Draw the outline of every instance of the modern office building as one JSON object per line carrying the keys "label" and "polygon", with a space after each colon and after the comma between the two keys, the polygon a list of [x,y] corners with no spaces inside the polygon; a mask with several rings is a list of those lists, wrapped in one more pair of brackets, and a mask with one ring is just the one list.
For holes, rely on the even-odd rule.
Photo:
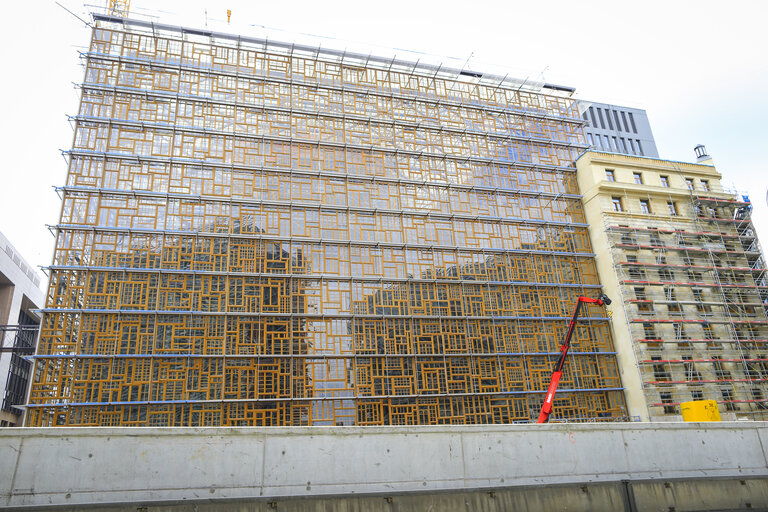
{"label": "modern office building", "polygon": [[750,198],[722,189],[720,175],[702,146],[696,146],[697,164],[590,151],[577,160],[578,178],[583,195],[585,212],[597,253],[598,273],[608,295],[615,299],[612,308],[614,333],[630,414],[654,421],[680,420],[680,402],[703,399],[717,400],[724,418],[766,419],[768,406],[768,321],[764,307],[768,298],[765,265],[750,217]]}
{"label": "modern office building", "polygon": [[578,104],[579,111],[586,123],[584,129],[587,143],[594,151],[625,154],[658,158],[659,156],[646,111],[641,109],[580,100]]}
{"label": "modern office building", "polygon": [[[528,422],[536,417],[577,295],[597,296],[600,287],[572,163],[585,148],[580,115],[569,89],[396,60],[97,15],[86,66],[63,200],[27,425],[364,425]],[[601,308],[589,309],[578,327],[578,342],[560,385],[553,420],[616,420],[627,416],[607,317]]]}
{"label": "modern office building", "polygon": [[40,279],[34,267],[27,263],[6,237],[0,233],[0,392],[2,392],[2,403],[0,411],[0,427],[13,426],[20,426],[23,420],[24,406],[29,385],[31,364],[28,358],[33,355],[38,333],[40,318],[38,310],[43,304],[43,293],[40,287]]}

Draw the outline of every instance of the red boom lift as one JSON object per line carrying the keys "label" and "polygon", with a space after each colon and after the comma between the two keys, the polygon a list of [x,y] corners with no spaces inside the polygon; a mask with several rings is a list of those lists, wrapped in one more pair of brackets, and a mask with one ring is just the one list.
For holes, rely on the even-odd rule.
{"label": "red boom lift", "polygon": [[580,296],[578,298],[574,313],[570,321],[565,339],[560,349],[561,354],[555,366],[547,392],[537,423],[546,423],[552,410],[554,396],[560,379],[562,375],[562,368],[570,346],[570,341],[575,328],[582,304],[583,303],[594,304],[600,306],[611,304],[611,300],[604,294],[600,294],[597,299]]}

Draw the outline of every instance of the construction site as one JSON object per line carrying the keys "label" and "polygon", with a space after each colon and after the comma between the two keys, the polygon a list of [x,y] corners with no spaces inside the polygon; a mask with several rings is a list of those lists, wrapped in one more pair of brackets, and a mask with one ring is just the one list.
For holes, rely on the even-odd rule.
{"label": "construction site", "polygon": [[723,189],[720,176],[703,146],[696,147],[697,164],[588,151],[578,160],[579,178],[593,242],[607,248],[597,255],[600,278],[608,293],[620,299],[613,310],[613,327],[621,360],[622,375],[632,416],[647,421],[681,420],[681,403],[702,400],[716,400],[724,419],[766,419],[768,392],[768,319],[764,308],[768,295],[764,261],[751,219],[752,204],[747,196]]}
{"label": "construction site", "polygon": [[[66,182],[60,189],[62,208],[27,413],[27,426],[244,426],[465,424],[530,422],[538,413],[568,320],[577,296],[597,296],[600,286],[572,163],[585,148],[582,121],[568,88],[413,63],[95,14],[91,46],[83,55],[85,70]],[[593,308],[582,317],[576,335],[579,341],[564,370],[552,421],[624,420],[627,414],[606,310]]]}

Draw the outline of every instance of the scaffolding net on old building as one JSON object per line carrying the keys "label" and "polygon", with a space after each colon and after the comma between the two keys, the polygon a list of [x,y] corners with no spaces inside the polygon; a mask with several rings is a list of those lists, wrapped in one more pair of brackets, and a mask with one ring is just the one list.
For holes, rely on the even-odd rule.
{"label": "scaffolding net on old building", "polygon": [[[606,204],[605,228],[609,236],[615,269],[620,281],[624,304],[651,419],[679,416],[681,402],[707,399],[716,400],[727,418],[768,419],[768,320],[765,309],[768,299],[765,264],[751,219],[752,206],[747,196],[723,189],[714,169],[703,175],[690,164],[672,164],[662,177],[664,188],[673,177],[685,186],[670,189],[666,198],[657,190],[648,195],[637,188],[625,188],[626,197],[613,197],[625,204],[617,214]],[[643,201],[657,208],[650,215],[643,210]]]}
{"label": "scaffolding net on old building", "polygon": [[[528,422],[537,415],[571,310],[578,295],[596,296],[600,288],[571,162],[584,147],[581,121],[573,100],[554,89],[536,90],[516,82],[416,64],[97,15],[90,48],[84,55],[86,70],[66,184],[60,188],[63,204],[28,413],[28,425],[382,425]],[[607,318],[595,311],[580,324],[555,405],[555,420],[617,420],[627,415]]]}

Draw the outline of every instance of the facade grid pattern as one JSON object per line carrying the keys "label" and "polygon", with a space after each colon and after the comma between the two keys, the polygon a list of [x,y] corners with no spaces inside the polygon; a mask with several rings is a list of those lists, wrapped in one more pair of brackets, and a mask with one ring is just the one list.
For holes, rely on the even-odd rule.
{"label": "facade grid pattern", "polygon": [[[90,49],[83,54],[86,69],[66,184],[60,188],[63,202],[29,405],[28,425],[370,425],[500,423],[532,420],[540,406],[559,343],[577,295],[596,295],[600,287],[571,162],[584,145],[580,118],[571,98],[444,70],[324,51],[97,16]],[[559,420],[618,419],[626,414],[607,318],[592,315],[578,329],[579,344],[563,378],[555,410]]]}

